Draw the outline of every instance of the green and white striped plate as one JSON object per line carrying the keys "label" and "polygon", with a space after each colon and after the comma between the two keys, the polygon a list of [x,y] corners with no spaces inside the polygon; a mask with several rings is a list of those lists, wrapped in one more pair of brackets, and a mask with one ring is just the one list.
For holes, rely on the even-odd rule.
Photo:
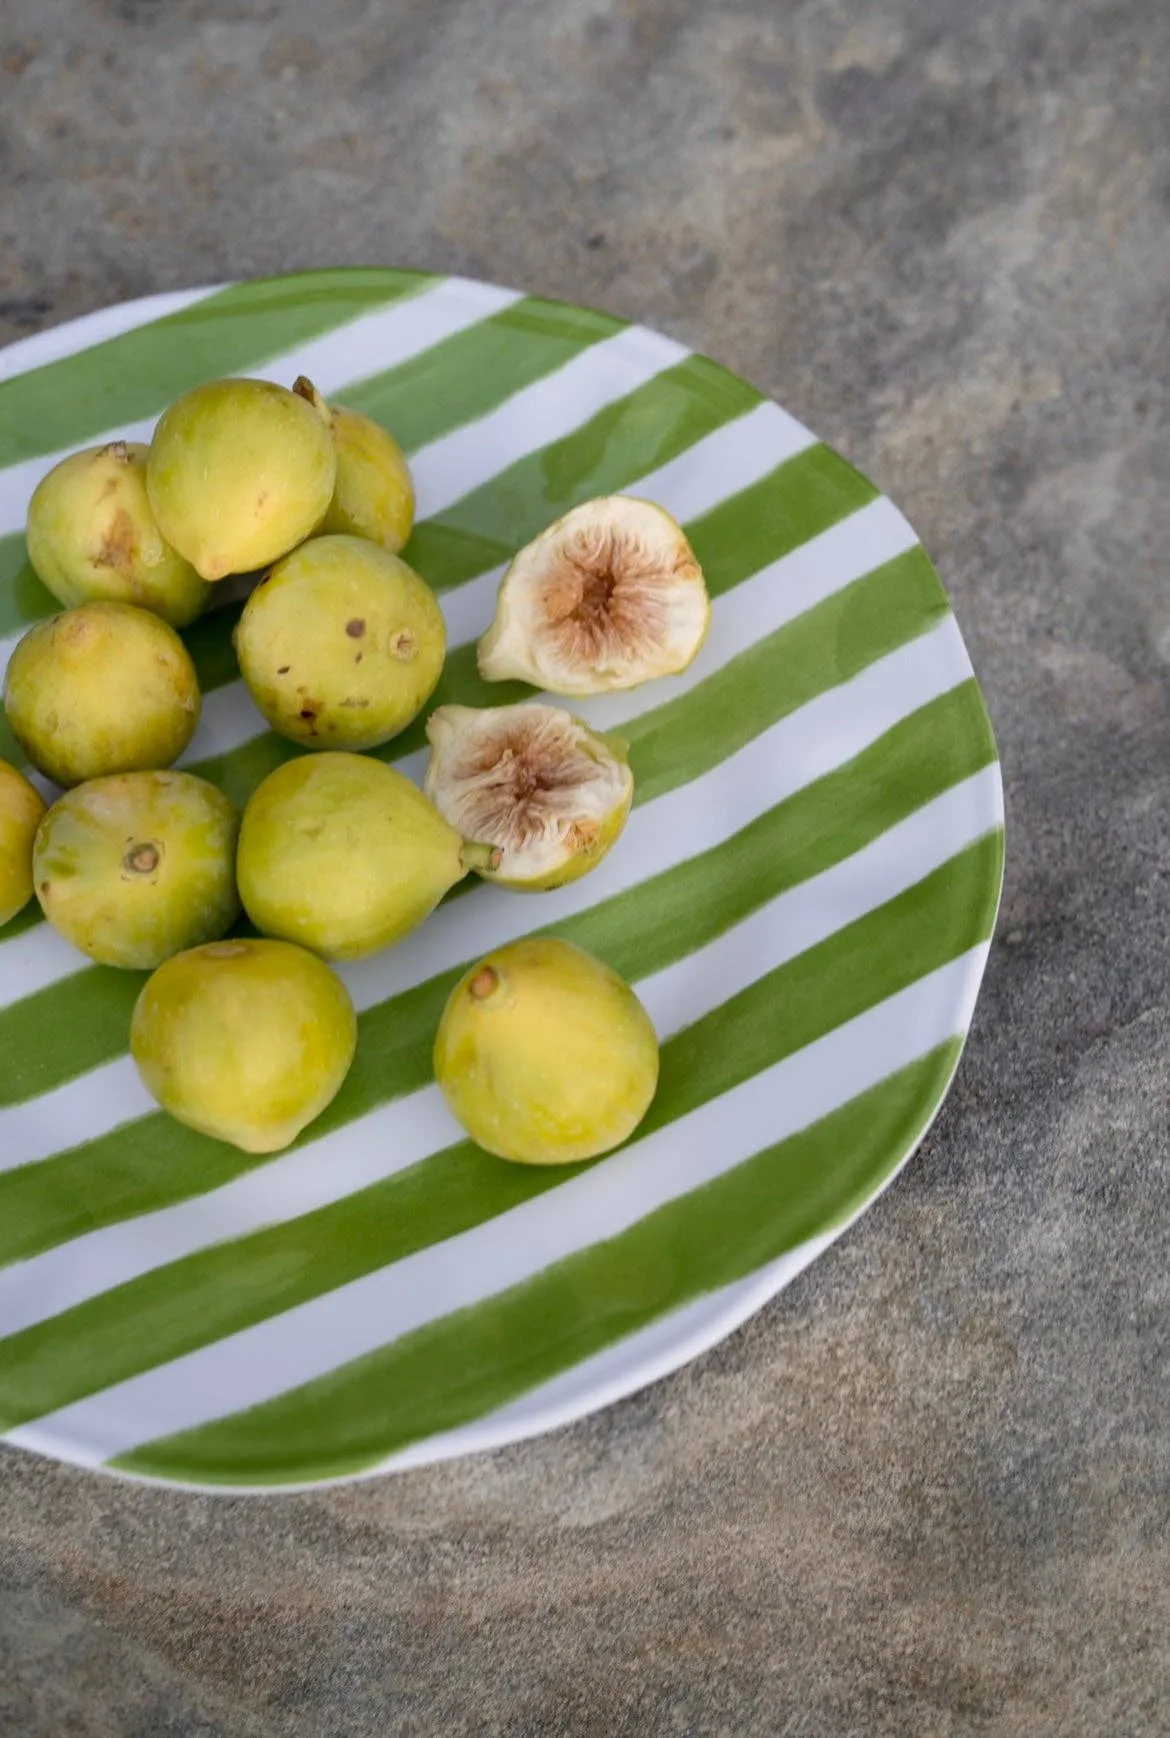
{"label": "green and white striped plate", "polygon": [[[412,454],[421,519],[406,555],[441,594],[452,650],[436,702],[502,703],[524,691],[478,682],[472,644],[491,617],[498,573],[514,550],[575,501],[628,490],[664,503],[687,527],[716,601],[709,643],[686,675],[578,708],[630,740],[637,806],[616,851],[583,882],[539,898],[468,887],[402,945],[343,971],[361,1015],[358,1060],[340,1097],[290,1152],[260,1160],[186,1130],[155,1111],[127,1058],[128,1015],[144,977],[89,966],[28,910],[0,937],[0,1428],[8,1441],[79,1464],[196,1486],[286,1488],[424,1462],[518,1439],[579,1416],[660,1376],[726,1334],[814,1258],[894,1176],[934,1116],[956,1065],[984,966],[1002,878],[1002,796],[993,738],[962,640],[935,572],[905,520],[860,474],[747,384],[665,338],[599,314],[462,280],[385,270],[330,271],[137,301],[27,340],[0,354],[0,662],[25,626],[55,606],[26,565],[22,531],[30,489],[61,452],[117,435],[145,438],[166,403],[203,378],[232,373],[309,374],[325,392],[386,422]],[[635,982],[663,1038],[661,1089],[645,1124],[625,1150],[590,1165],[546,1172],[498,1163],[462,1139],[430,1078],[431,1037],[450,985],[486,947],[537,929],[572,937]],[[203,722],[186,760],[241,801],[292,747],[266,733],[236,675],[229,606],[187,633],[206,696]],[[382,752],[417,777],[423,732],[414,726]]]}

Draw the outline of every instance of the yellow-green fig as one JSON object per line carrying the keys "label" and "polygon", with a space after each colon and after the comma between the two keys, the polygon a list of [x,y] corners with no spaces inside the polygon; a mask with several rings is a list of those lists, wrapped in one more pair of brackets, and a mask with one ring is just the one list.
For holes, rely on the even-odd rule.
{"label": "yellow-green fig", "polygon": [[309,402],[327,419],[333,435],[337,458],[337,475],[333,496],[319,531],[360,535],[396,554],[409,539],[414,520],[415,498],[411,475],[403,450],[385,428],[360,412],[328,404],[307,378],[298,377],[292,390]]}
{"label": "yellow-green fig", "polygon": [[490,709],[445,705],[430,716],[426,727],[431,749],[424,791],[458,833],[499,847],[499,863],[479,869],[484,878],[519,890],[548,890],[573,881],[597,866],[619,836],[630,811],[634,785],[622,742],[599,734],[562,709],[536,702]]}
{"label": "yellow-green fig", "polygon": [[431,694],[441,674],[445,650],[444,620],[432,590],[404,562],[367,540],[345,534],[313,538],[279,562],[251,594],[236,629],[234,641],[242,674],[258,708],[275,731],[307,747],[364,750],[386,742],[413,720]]}
{"label": "yellow-green fig", "polygon": [[238,884],[246,912],[259,931],[298,943],[332,959],[355,959],[398,940],[426,919],[443,895],[473,867],[492,858],[491,846],[467,844],[408,779],[380,761],[343,751],[297,758],[277,768],[257,788],[244,810],[237,860]]}
{"label": "yellow-green fig", "polygon": [[235,851],[240,819],[230,799],[203,779],[180,771],[141,771],[94,779],[63,795],[41,820],[35,843],[34,868],[37,895],[46,917],[64,938],[97,962],[123,968],[152,969],[180,950],[223,937],[240,912],[235,879]]}
{"label": "yellow-green fig", "polygon": [[30,761],[54,783],[67,787],[114,772],[163,768],[172,764],[187,746],[198,723],[201,701],[194,664],[176,632],[157,615],[122,602],[102,601],[79,606],[38,623],[20,640],[10,659],[4,681],[4,703],[10,727]]}
{"label": "yellow-green fig", "polygon": [[284,1148],[327,1107],[342,1086],[355,1053],[357,1021],[348,992],[334,972],[313,954],[283,942],[258,938],[214,942],[177,954],[153,972],[138,998],[131,1022],[130,1049],[145,1086],[158,1103],[181,1123],[253,1154],[273,1153]]}
{"label": "yellow-green fig", "polygon": [[73,606],[96,600],[123,601],[152,611],[177,628],[188,625],[203,611],[213,588],[163,538],[150,507],[146,486],[147,446],[119,441],[78,452],[58,463],[37,485],[30,502],[26,533],[30,561],[41,581],[63,605]]}
{"label": "yellow-green fig", "polygon": [[452,992],[439,1023],[433,1056],[436,1078],[454,1115],[480,1147],[499,1157],[528,1164],[553,1165],[585,1160],[610,1151],[632,1135],[652,1102],[658,1081],[659,1051],[653,1023],[631,988],[606,965],[570,943],[555,939],[526,939],[498,948],[467,972]]}
{"label": "yellow-green fig", "polygon": [[6,924],[23,909],[33,895],[34,886],[32,866],[34,840],[46,806],[40,794],[18,770],[0,759],[0,927]]}
{"label": "yellow-green fig", "polygon": [[153,435],[147,465],[147,487],[151,507],[163,535],[208,582],[261,568],[281,557],[315,530],[330,505],[336,478],[336,456],[329,424],[307,401],[281,386],[264,380],[234,378],[206,383],[188,392],[162,415]]}
{"label": "yellow-green fig", "polygon": [[667,511],[651,502],[623,495],[585,501],[553,524],[517,554],[501,581],[495,620],[476,648],[480,674],[488,681],[516,678],[564,695],[586,695],[631,688],[647,680],[683,671],[697,655],[710,625],[710,603],[702,571],[684,532]]}

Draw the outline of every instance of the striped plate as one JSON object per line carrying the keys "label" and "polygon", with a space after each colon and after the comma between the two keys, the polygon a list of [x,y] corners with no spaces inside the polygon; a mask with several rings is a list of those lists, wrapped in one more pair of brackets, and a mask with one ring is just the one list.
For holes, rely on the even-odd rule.
{"label": "striped plate", "polygon": [[[923,1136],[955,1069],[984,966],[1002,875],[1002,796],[993,738],[962,640],[930,561],[894,506],[776,404],[680,344],[600,314],[458,279],[347,269],[148,299],[32,337],[0,355],[0,664],[25,626],[54,607],[25,562],[22,526],[32,485],[64,451],[116,435],[144,438],[167,401],[206,376],[257,371],[289,383],[298,374],[389,425],[411,453],[421,518],[406,555],[442,595],[452,650],[436,701],[500,704],[524,690],[478,682],[472,643],[491,617],[498,574],[513,551],[573,502],[624,489],[662,502],[686,525],[716,599],[709,643],[685,676],[581,705],[588,722],[629,738],[637,804],[619,848],[585,881],[537,899],[476,884],[396,949],[343,971],[360,1013],[359,1057],[341,1096],[292,1151],[262,1161],[193,1133],[154,1111],[127,1056],[128,1017],[144,976],[91,967],[27,910],[0,939],[0,1427],[8,1441],[73,1462],[191,1486],[288,1488],[423,1462],[521,1438],[581,1415],[662,1375],[727,1333],[820,1253],[886,1184]],[[636,983],[664,1041],[660,1094],[634,1142],[601,1162],[548,1173],[498,1163],[463,1140],[430,1079],[430,1040],[448,988],[475,954],[538,927],[583,943]],[[292,747],[266,733],[236,674],[226,606],[187,633],[207,700],[186,760],[240,801]],[[421,772],[421,729],[414,726],[382,752],[414,776]]]}

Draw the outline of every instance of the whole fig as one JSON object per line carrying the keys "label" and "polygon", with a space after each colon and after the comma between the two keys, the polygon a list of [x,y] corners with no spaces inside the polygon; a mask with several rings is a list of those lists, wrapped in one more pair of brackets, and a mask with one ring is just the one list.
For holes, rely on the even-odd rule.
{"label": "whole fig", "polygon": [[163,414],[155,430],[146,466],[149,501],[163,535],[208,582],[261,568],[288,552],[317,528],[333,496],[337,464],[329,423],[304,399],[274,383],[252,379],[228,379],[203,384],[184,395]]}
{"label": "whole fig", "polygon": [[132,1016],[130,1049],[147,1091],[177,1120],[198,1131],[257,1154],[280,1151],[326,1108],[342,1086],[354,1055],[357,1032],[355,1011],[346,989],[334,972],[313,954],[279,941],[248,939],[215,942],[177,954],[156,970],[141,991]]}
{"label": "whole fig", "polygon": [[139,771],[91,780],[62,796],[44,816],[37,833],[34,857],[35,888],[46,918],[68,941],[102,965],[149,970],[180,950],[222,937],[241,911],[235,880],[235,851],[240,816],[226,796],[201,778],[179,771]]}
{"label": "whole fig", "polygon": [[177,628],[186,626],[202,612],[213,589],[163,538],[150,507],[146,485],[147,446],[121,441],[73,454],[56,465],[38,484],[31,497],[26,532],[29,558],[39,578],[63,605],[72,606],[96,600],[123,601],[152,611]]}
{"label": "whole fig", "polygon": [[38,623],[20,640],[10,659],[4,681],[4,702],[9,724],[30,761],[48,778],[65,788],[109,773],[168,767],[187,746],[197,725],[201,702],[194,665],[177,633],[157,615],[121,602],[94,602],[71,609]]}
{"label": "whole fig", "polygon": [[659,1057],[655,1027],[631,988],[602,962],[564,940],[533,938],[511,943],[493,952],[467,972],[451,994],[440,1021],[434,1048],[435,1075],[453,1113],[480,1147],[497,1156],[524,1163],[548,1165],[581,1161],[608,1152],[630,1136],[649,1108],[657,1086]]}

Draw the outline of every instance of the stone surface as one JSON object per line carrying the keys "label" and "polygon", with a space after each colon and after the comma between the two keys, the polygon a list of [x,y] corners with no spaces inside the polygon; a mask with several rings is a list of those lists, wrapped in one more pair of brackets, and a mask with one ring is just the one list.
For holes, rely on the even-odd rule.
{"label": "stone surface", "polygon": [[1170,10],[1163,0],[793,0],[392,0],[6,0],[0,20],[0,339],[148,290],[327,263],[385,261],[461,271],[611,308],[690,341],[759,382],[877,479],[916,522],[951,588],[1001,737],[1011,832],[999,941],[956,1090],[918,1159],[856,1229],[736,1336],[674,1378],[578,1427],[493,1456],[310,1497],[214,1500],[127,1487],[13,1454],[0,1455],[0,1731],[16,1738],[345,1738],[358,1734],[607,1738],[989,1734],[989,1738],[1155,1738],[1170,1721],[1167,1108],[1170,1097],[1170,483]]}

